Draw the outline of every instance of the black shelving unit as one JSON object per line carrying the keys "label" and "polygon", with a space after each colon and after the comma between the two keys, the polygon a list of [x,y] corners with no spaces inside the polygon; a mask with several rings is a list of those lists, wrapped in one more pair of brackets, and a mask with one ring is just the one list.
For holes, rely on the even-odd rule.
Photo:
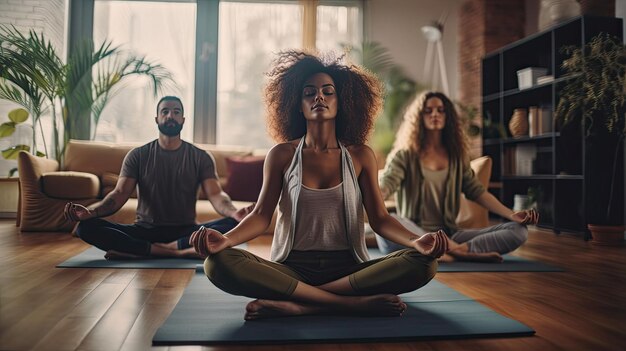
{"label": "black shelving unit", "polygon": [[[560,49],[564,46],[583,46],[596,35],[603,32],[622,38],[622,19],[616,18],[581,16],[513,43],[485,56],[482,60],[482,107],[483,117],[491,120],[505,135],[494,136],[494,131],[483,130],[483,154],[491,156],[494,161],[490,189],[504,204],[512,208],[515,194],[527,194],[530,188],[541,193],[536,204],[540,214],[539,226],[551,229],[558,233],[562,231],[577,233],[587,238],[586,219],[587,192],[592,191],[592,185],[588,183],[585,166],[586,146],[583,126],[569,125],[565,128],[553,123],[548,132],[532,136],[512,137],[508,125],[514,110],[534,106],[551,112],[553,120],[561,89],[570,78],[562,70],[561,65],[566,56]],[[518,71],[528,67],[544,67],[553,80],[522,90],[518,89]],[[527,167],[521,173],[513,165],[513,156],[523,149],[532,149],[536,154],[529,173]],[[623,181],[620,188],[623,194]]]}

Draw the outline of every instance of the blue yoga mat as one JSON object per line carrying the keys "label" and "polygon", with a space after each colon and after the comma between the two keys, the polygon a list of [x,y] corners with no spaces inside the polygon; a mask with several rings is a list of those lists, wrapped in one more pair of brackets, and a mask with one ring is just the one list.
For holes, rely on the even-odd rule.
{"label": "blue yoga mat", "polygon": [[[198,264],[202,264],[203,259],[179,258],[153,258],[139,259],[117,260],[108,260],[104,258],[105,252],[93,246],[88,249],[73,257],[57,265],[56,268],[114,268],[137,269],[195,269]],[[246,248],[246,243],[238,246],[240,248]]]}
{"label": "blue yoga mat", "polygon": [[[439,263],[438,272],[560,272],[564,271],[562,268],[543,263],[544,262],[535,261],[512,255],[503,255],[504,261],[500,263],[466,262],[458,261],[446,263]],[[370,248],[368,251],[371,258],[376,258],[384,256],[376,248]]]}
{"label": "blue yoga mat", "polygon": [[245,307],[252,299],[228,294],[215,287],[204,275],[200,266],[171,314],[153,337],[153,345],[246,344],[324,343],[394,341],[408,340],[527,336],[534,334],[534,330],[516,321],[501,315],[448,287],[434,280],[418,291],[400,295],[409,307],[402,317],[304,316],[247,321],[243,320]]}

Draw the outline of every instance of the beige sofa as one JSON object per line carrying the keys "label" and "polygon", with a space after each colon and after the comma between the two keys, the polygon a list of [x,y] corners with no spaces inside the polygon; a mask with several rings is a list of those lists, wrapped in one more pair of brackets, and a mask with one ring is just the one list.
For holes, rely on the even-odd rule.
{"label": "beige sofa", "polygon": [[[115,144],[103,142],[71,140],[66,149],[64,166],[61,170],[57,161],[34,156],[25,152],[19,154],[18,165],[20,184],[20,205],[18,211],[17,223],[22,231],[71,231],[75,224],[63,219],[63,208],[68,201],[89,205],[100,200],[115,187],[123,160],[128,151],[142,143]],[[226,146],[194,144],[211,153],[215,159],[217,172],[222,186],[228,182],[227,157],[263,155],[263,151],[241,146]],[[137,204],[136,193],[118,212],[108,217],[109,220],[121,223],[134,223]],[[197,205],[197,221],[201,223],[222,217],[215,210],[201,191]],[[249,205],[251,202],[234,201],[234,205],[239,208]],[[268,234],[273,232],[274,223],[271,224]]]}
{"label": "beige sofa", "polygon": [[[22,231],[71,231],[75,224],[64,219],[62,214],[65,204],[69,201],[88,205],[98,201],[114,188],[125,156],[132,148],[142,144],[140,143],[115,144],[103,142],[71,140],[66,148],[64,168],[60,169],[57,161],[37,157],[25,152],[19,153],[18,162],[20,185],[20,205],[18,209],[17,222]],[[195,145],[212,153],[216,163],[217,171],[221,184],[226,188],[230,176],[227,169],[227,160],[241,156],[263,156],[266,150],[256,150],[246,147],[197,144]],[[475,228],[486,227],[489,223],[487,211],[479,205],[463,198],[457,222],[460,228]],[[118,212],[106,218],[119,223],[134,223],[137,203],[136,197],[134,193],[131,198]],[[214,210],[204,194],[200,193],[197,205],[197,222],[204,222],[222,217]],[[489,157],[483,156],[472,161],[471,165],[481,182],[487,187],[491,173],[492,162]],[[239,208],[250,204],[250,202],[234,201],[235,206]],[[392,212],[394,208],[394,201],[387,201],[386,205]],[[275,223],[275,219],[268,229],[268,234],[272,234]]]}

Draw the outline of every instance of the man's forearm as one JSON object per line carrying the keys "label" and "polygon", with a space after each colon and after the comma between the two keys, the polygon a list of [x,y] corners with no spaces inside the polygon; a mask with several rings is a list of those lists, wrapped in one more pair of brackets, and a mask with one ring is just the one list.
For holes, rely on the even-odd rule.
{"label": "man's forearm", "polygon": [[102,217],[107,216],[116,212],[122,207],[123,203],[115,193],[111,192],[101,201],[89,206],[90,211],[94,212],[97,217]]}
{"label": "man's forearm", "polygon": [[222,192],[221,194],[215,196],[215,200],[211,201],[215,208],[218,213],[224,216],[228,217],[232,217],[237,210],[229,196],[225,193]]}

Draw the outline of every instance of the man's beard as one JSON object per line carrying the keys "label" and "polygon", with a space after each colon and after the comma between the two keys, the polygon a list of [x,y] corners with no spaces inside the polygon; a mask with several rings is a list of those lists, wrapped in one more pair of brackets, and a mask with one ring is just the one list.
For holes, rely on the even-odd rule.
{"label": "man's beard", "polygon": [[182,129],[183,125],[179,123],[176,121],[168,121],[162,124],[158,124],[158,128],[161,133],[167,136],[171,137],[179,135]]}

